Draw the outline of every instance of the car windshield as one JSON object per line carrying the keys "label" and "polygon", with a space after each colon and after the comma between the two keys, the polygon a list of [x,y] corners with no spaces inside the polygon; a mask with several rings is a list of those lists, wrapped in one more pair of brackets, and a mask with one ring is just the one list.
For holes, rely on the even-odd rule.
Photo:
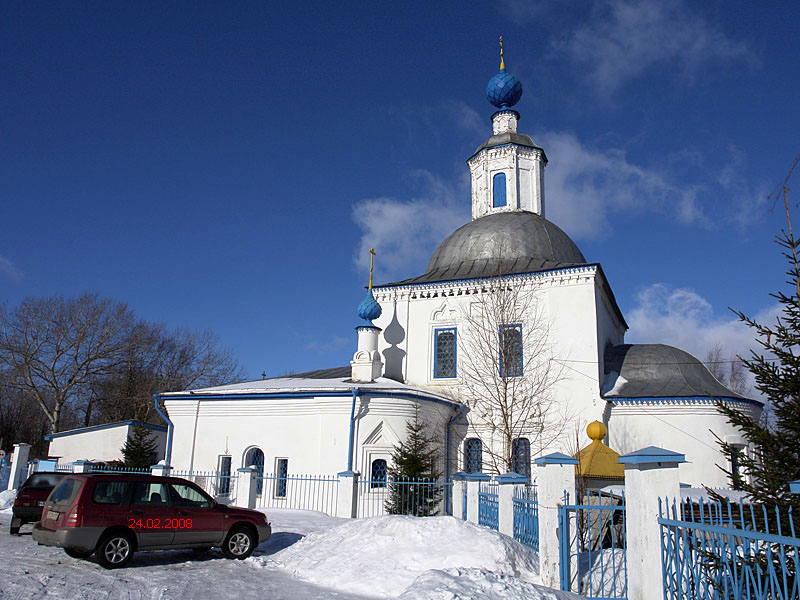
{"label": "car windshield", "polygon": [[52,472],[47,473],[36,473],[34,474],[26,480],[22,487],[29,488],[54,488],[61,480],[64,476],[64,474]]}

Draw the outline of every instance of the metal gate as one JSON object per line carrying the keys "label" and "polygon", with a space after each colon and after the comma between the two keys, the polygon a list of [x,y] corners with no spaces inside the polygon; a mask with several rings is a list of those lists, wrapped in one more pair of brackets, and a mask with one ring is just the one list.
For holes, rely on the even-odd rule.
{"label": "metal gate", "polygon": [[582,504],[569,504],[569,494],[565,495],[564,503],[558,507],[559,523],[560,590],[575,592],[589,599],[601,600],[614,599],[627,599],[627,577],[624,494],[619,496],[600,492],[588,492]]}

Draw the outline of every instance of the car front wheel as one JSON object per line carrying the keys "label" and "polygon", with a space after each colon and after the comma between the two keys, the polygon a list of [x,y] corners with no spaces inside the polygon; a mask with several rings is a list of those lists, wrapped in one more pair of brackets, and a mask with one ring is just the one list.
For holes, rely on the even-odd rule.
{"label": "car front wheel", "polygon": [[103,537],[99,543],[96,550],[97,559],[100,565],[107,569],[119,568],[126,566],[133,556],[133,541],[130,535],[125,533],[112,533]]}
{"label": "car front wheel", "polygon": [[243,560],[250,556],[253,552],[257,541],[255,532],[250,527],[237,527],[232,529],[226,537],[222,547],[222,551],[226,558]]}

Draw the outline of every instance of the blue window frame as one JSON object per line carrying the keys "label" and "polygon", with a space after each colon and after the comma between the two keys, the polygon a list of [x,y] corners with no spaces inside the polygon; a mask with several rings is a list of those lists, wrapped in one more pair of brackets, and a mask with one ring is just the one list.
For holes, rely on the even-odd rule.
{"label": "blue window frame", "polygon": [[512,325],[503,325],[500,329],[500,360],[499,368],[501,377],[515,377],[522,376],[523,372],[523,360],[522,327],[521,323]]}
{"label": "blue window frame", "polygon": [[253,447],[247,451],[244,462],[244,467],[255,466],[257,467],[257,494],[261,495],[263,488],[264,453],[259,447]]}
{"label": "blue window frame", "polygon": [[498,173],[493,176],[493,207],[501,207],[506,206],[507,202],[506,193],[506,177],[505,173]]}
{"label": "blue window frame", "polygon": [[470,438],[465,441],[464,448],[464,471],[468,473],[474,473],[481,472],[482,468],[482,443],[480,439],[476,438]]}
{"label": "blue window frame", "polygon": [[288,464],[288,458],[276,458],[276,475],[275,498],[285,498],[287,494]]}
{"label": "blue window frame", "polygon": [[529,479],[530,477],[530,442],[528,438],[517,438],[512,441],[512,471],[524,476]]}
{"label": "blue window frame", "polygon": [[370,488],[382,488],[386,487],[387,477],[387,461],[383,459],[377,459],[372,461],[371,470]]}
{"label": "blue window frame", "polygon": [[457,333],[456,328],[434,329],[434,378],[452,378],[456,377],[457,353]]}

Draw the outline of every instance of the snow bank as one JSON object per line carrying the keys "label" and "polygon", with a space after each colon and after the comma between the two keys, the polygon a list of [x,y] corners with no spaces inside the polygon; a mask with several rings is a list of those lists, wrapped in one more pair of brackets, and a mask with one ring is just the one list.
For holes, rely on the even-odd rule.
{"label": "snow bank", "polygon": [[451,568],[442,570],[429,570],[418,577],[413,583],[397,600],[506,600],[513,598],[532,600],[579,600],[581,596],[540,586],[512,576],[474,568]]}
{"label": "snow bank", "polygon": [[6,490],[1,492],[0,493],[0,510],[6,509],[12,506],[17,494],[17,490]]}
{"label": "snow bank", "polygon": [[312,534],[271,557],[252,557],[248,560],[262,566],[280,565],[305,580],[343,591],[383,597],[395,597],[402,593],[421,575],[430,569],[472,568],[498,575],[509,575],[531,583],[539,583],[537,553],[494,531],[450,517],[421,518],[402,516],[385,516],[371,519],[350,520],[330,530]]}

